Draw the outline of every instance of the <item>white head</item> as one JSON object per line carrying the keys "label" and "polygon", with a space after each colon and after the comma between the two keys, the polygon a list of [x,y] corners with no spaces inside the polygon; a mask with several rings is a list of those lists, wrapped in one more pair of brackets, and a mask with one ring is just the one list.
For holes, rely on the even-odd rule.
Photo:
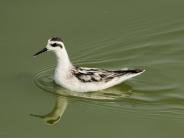
{"label": "white head", "polygon": [[60,56],[63,52],[64,56],[63,54],[64,57],[66,53],[67,54],[65,49],[63,40],[61,38],[57,37],[53,37],[49,39],[47,44],[45,48],[33,55],[36,56],[42,53],[47,51],[51,51],[55,53],[56,53],[57,56]]}
{"label": "white head", "polygon": [[45,48],[33,55],[36,56],[42,53],[47,51],[51,51],[54,52],[57,58],[58,63],[58,67],[62,67],[63,71],[64,69],[68,70],[67,69],[72,67],[72,63],[71,63],[66,50],[62,39],[58,37],[51,37],[53,38],[49,39],[47,44]]}

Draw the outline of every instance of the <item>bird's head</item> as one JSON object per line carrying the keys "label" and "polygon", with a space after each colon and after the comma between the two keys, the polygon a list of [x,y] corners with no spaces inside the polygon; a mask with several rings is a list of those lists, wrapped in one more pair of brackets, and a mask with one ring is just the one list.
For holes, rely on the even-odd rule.
{"label": "bird's head", "polygon": [[33,55],[36,56],[42,53],[47,51],[51,51],[57,53],[58,51],[62,51],[64,48],[64,43],[62,39],[58,37],[53,37],[49,39],[45,48]]}

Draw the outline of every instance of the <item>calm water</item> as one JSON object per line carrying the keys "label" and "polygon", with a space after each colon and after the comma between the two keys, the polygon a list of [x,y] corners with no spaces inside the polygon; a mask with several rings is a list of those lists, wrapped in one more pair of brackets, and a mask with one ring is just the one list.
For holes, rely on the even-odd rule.
{"label": "calm water", "polygon": [[[24,137],[29,138],[37,137],[48,138],[52,137],[57,138],[63,137],[66,138],[113,138],[171,138],[175,137],[179,138],[183,138],[184,134],[184,79],[183,74],[184,66],[183,62],[184,56],[184,2],[179,0],[141,1],[76,1],[71,2],[67,1],[22,1],[0,1],[0,13],[1,17],[0,28],[1,51],[0,49],[1,70],[0,74],[1,78],[1,100],[0,137],[5,138],[13,137],[18,138]],[[54,65],[55,65],[55,56],[51,53],[44,54],[35,59],[31,56],[46,45],[46,40],[52,36],[60,36],[65,40],[65,44],[71,59],[77,65],[112,69],[126,67],[136,68],[138,67],[145,68],[146,72],[140,76],[125,83],[98,93],[98,92],[82,94],[77,94],[56,86],[51,79]]]}

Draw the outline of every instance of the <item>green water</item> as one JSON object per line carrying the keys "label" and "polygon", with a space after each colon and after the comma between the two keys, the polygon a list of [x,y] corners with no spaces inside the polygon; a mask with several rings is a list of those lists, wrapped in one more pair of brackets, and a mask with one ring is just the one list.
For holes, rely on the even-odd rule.
{"label": "green water", "polygon": [[[184,4],[181,0],[139,1],[107,1],[103,0],[99,1],[46,1],[0,1],[0,36],[1,48],[0,52],[1,70],[0,105],[1,109],[0,122],[0,138],[52,138],[113,138],[171,138],[175,137],[179,138],[183,138],[184,134],[184,81],[183,72],[184,66],[183,62],[184,56]],[[51,53],[44,54],[35,59],[31,56],[46,45],[47,41],[51,36],[59,36],[63,38],[71,60],[76,64],[83,66],[105,68],[112,69],[126,67],[136,68],[138,67],[146,69],[145,73],[138,77],[118,86],[105,90],[101,93],[76,94],[54,86],[51,79],[52,69],[50,67],[55,65],[55,56]],[[38,115],[36,117],[30,115],[30,114]],[[50,126],[46,123],[55,124]]]}

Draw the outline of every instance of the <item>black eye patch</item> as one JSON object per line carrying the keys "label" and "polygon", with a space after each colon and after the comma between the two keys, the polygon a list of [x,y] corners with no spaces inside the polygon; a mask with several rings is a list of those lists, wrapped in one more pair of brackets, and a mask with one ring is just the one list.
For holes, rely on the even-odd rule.
{"label": "black eye patch", "polygon": [[51,46],[54,47],[58,47],[58,46],[62,48],[62,45],[57,43],[52,43]]}

